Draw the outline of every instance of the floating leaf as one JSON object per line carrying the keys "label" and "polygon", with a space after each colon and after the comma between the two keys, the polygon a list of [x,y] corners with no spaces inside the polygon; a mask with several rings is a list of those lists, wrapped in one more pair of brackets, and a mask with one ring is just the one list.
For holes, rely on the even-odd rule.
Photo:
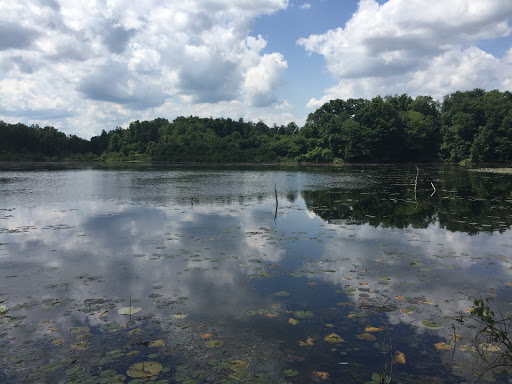
{"label": "floating leaf", "polygon": [[284,375],[290,377],[297,376],[299,373],[300,372],[294,369],[288,369],[283,372]]}
{"label": "floating leaf", "polygon": [[89,331],[89,328],[87,327],[73,327],[69,329],[70,332],[75,333],[84,333]]}
{"label": "floating leaf", "polygon": [[319,377],[324,380],[328,379],[329,377],[329,373],[327,372],[313,371],[313,373],[314,375]]}
{"label": "floating leaf", "polygon": [[433,321],[427,320],[420,321],[422,322],[420,323],[425,327],[429,329],[440,329],[444,327],[441,324],[433,322]]}
{"label": "floating leaf", "polygon": [[123,315],[132,315],[142,311],[142,308],[138,307],[133,307],[129,306],[131,307],[126,307],[120,308],[117,312],[118,314]]}
{"label": "floating leaf", "polygon": [[361,340],[369,341],[373,341],[376,340],[376,337],[373,335],[369,333],[365,333],[357,335],[356,336],[357,338]]}
{"label": "floating leaf", "polygon": [[335,343],[344,342],[343,338],[337,334],[335,333],[331,333],[331,334],[325,337],[324,340],[331,343]]}
{"label": "floating leaf", "polygon": [[89,347],[90,349],[90,343],[89,343],[85,341],[77,341],[79,342],[72,343],[71,346],[72,349],[83,350],[87,350]]}
{"label": "floating leaf", "polygon": [[187,315],[189,314],[184,314],[178,313],[180,314],[173,314],[172,317],[176,319],[184,319],[189,316]]}
{"label": "floating leaf", "polygon": [[314,315],[311,311],[307,310],[304,310],[300,311],[296,311],[294,312],[294,316],[302,319],[305,319],[313,317]]}
{"label": "floating leaf", "polygon": [[384,331],[384,329],[383,328],[371,327],[366,327],[365,330],[365,332],[377,332]]}
{"label": "floating leaf", "polygon": [[223,345],[223,341],[221,340],[208,340],[204,342],[204,345],[209,348],[214,348],[219,347]]}
{"label": "floating leaf", "polygon": [[402,309],[399,311],[406,314],[410,314],[414,312],[414,311],[407,309]]}
{"label": "floating leaf", "polygon": [[501,348],[495,345],[488,343],[480,343],[478,347],[482,350],[488,352],[501,352]]}
{"label": "floating leaf", "polygon": [[325,326],[330,328],[334,328],[336,326],[333,324],[328,323],[326,324],[325,325]]}
{"label": "floating leaf", "polygon": [[453,347],[449,345],[444,342],[434,343],[435,348],[440,351],[443,350],[448,350],[453,348]]}
{"label": "floating leaf", "polygon": [[114,349],[116,350],[111,350],[106,353],[106,356],[108,356],[112,358],[117,358],[121,357],[125,355],[125,353],[124,351],[119,349]]}
{"label": "floating leaf", "polygon": [[281,296],[283,297],[288,296],[291,294],[286,291],[279,291],[281,292],[277,292],[273,295],[277,296]]}
{"label": "floating leaf", "polygon": [[512,286],[512,282],[506,282],[505,285],[510,286]]}
{"label": "floating leaf", "polygon": [[294,325],[296,325],[300,322],[297,320],[292,318],[291,317],[288,321],[289,324]]}
{"label": "floating leaf", "polygon": [[475,347],[464,345],[460,345],[459,348],[461,351],[466,352],[472,352],[476,353],[476,351]]}
{"label": "floating leaf", "polygon": [[299,346],[312,346],[314,345],[313,340],[315,339],[309,338],[306,341],[306,342],[299,341]]}
{"label": "floating leaf", "polygon": [[165,346],[165,342],[162,340],[157,340],[155,341],[151,341],[149,345],[150,348],[154,347],[158,347]]}
{"label": "floating leaf", "polygon": [[78,335],[75,337],[79,340],[83,339],[92,338],[92,334],[91,333],[88,333],[84,334]]}
{"label": "floating leaf", "polygon": [[395,298],[401,300],[405,299],[405,297],[400,295],[396,295]]}
{"label": "floating leaf", "polygon": [[127,371],[127,375],[133,378],[147,378],[158,375],[158,374],[162,369],[162,365],[157,362],[148,361],[144,362],[139,362],[132,365]]}
{"label": "floating leaf", "polygon": [[75,365],[77,366],[72,367],[67,370],[66,371],[66,375],[69,376],[75,376],[80,377],[85,375],[86,369],[79,365]]}
{"label": "floating leaf", "polygon": [[399,351],[396,351],[395,356],[393,362],[394,363],[402,364],[406,364],[406,361],[404,353]]}
{"label": "floating leaf", "polygon": [[267,313],[264,315],[270,318],[274,318],[277,317],[277,314],[271,313]]}
{"label": "floating leaf", "polygon": [[60,345],[64,343],[66,341],[63,339],[59,339],[55,340],[51,343],[54,345]]}
{"label": "floating leaf", "polygon": [[247,370],[241,368],[237,370],[232,374],[229,376],[231,377],[238,381],[239,381],[247,377],[249,374],[247,371]]}
{"label": "floating leaf", "polygon": [[325,270],[321,270],[321,272],[329,273],[333,273],[337,272],[335,270],[327,269]]}
{"label": "floating leaf", "polygon": [[229,361],[229,363],[231,367],[234,371],[236,371],[240,369],[245,369],[248,367],[249,363],[248,361],[238,360],[231,360],[233,361]]}
{"label": "floating leaf", "polygon": [[200,335],[200,338],[203,339],[207,339],[211,338],[212,335],[209,333],[204,333]]}
{"label": "floating leaf", "polygon": [[124,326],[122,326],[117,323],[113,322],[114,323],[108,323],[101,326],[101,329],[107,331],[116,331],[122,328],[124,328]]}

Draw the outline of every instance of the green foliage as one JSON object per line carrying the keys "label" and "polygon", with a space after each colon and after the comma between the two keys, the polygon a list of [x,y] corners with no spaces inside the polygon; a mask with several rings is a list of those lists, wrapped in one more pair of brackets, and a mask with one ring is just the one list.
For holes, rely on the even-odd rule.
{"label": "green foliage", "polygon": [[73,135],[68,136],[52,127],[27,126],[20,123],[11,125],[0,120],[0,160],[89,160],[98,158],[105,161],[225,162],[264,162],[291,161],[329,163],[335,160],[349,162],[431,162],[440,161],[477,163],[488,162],[506,162],[512,160],[512,96],[510,92],[475,90],[465,92],[456,92],[445,97],[442,105],[428,96],[419,96],[414,99],[407,94],[366,99],[331,100],[309,115],[304,126],[300,128],[294,123],[270,127],[261,121],[257,123],[221,118],[177,117],[172,123],[163,118],[146,121],[134,121],[125,129],[120,127],[93,137],[88,141]]}
{"label": "green foliage", "polygon": [[[508,316],[497,315],[491,308],[492,297],[484,299],[475,299],[469,317],[479,323],[480,327],[479,331],[476,333],[474,342],[476,350],[481,359],[486,362],[487,366],[478,377],[481,377],[489,372],[494,372],[497,368],[508,367],[512,367],[512,341],[510,338],[510,332],[512,324],[512,319]],[[462,314],[458,321],[462,323],[467,320]]]}

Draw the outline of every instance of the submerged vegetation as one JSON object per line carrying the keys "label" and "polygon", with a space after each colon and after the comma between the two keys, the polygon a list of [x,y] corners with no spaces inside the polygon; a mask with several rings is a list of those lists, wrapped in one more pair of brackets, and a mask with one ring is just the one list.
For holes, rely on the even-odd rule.
{"label": "submerged vegetation", "polygon": [[512,92],[475,90],[454,93],[445,97],[442,104],[429,96],[411,97],[407,95],[379,97],[368,99],[331,100],[309,115],[303,127],[291,122],[286,125],[269,127],[261,121],[257,123],[221,118],[178,117],[171,122],[163,118],[147,121],[134,121],[125,129],[120,127],[87,140],[72,135],[68,136],[52,127],[30,126],[0,122],[0,160],[63,160],[148,161],[185,162],[268,162],[287,161],[328,163],[333,162],[435,162],[439,161],[468,163],[507,162],[512,160]]}

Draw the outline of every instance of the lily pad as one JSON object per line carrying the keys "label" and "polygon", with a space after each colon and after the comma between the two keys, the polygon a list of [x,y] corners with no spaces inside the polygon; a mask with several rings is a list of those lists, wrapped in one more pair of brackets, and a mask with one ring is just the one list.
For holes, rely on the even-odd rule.
{"label": "lily pad", "polygon": [[149,345],[150,348],[157,347],[165,346],[165,342],[162,340],[158,340],[154,341],[151,341]]}
{"label": "lily pad", "polygon": [[377,338],[373,335],[369,333],[365,333],[357,335],[356,336],[357,338],[361,340],[370,341],[375,341],[376,339]]}
{"label": "lily pad", "polygon": [[79,342],[72,343],[71,346],[72,349],[81,350],[87,350],[89,347],[90,349],[90,343],[89,343],[85,341],[77,341]]}
{"label": "lily pad", "polygon": [[124,351],[119,349],[114,349],[116,350],[111,350],[106,353],[106,356],[108,356],[115,359],[121,357],[125,355],[125,353]]}
{"label": "lily pad", "polygon": [[428,320],[425,320],[421,321],[421,323],[425,328],[432,329],[434,330],[443,328],[443,326],[441,324],[433,322],[433,321]]}
{"label": "lily pad", "polygon": [[172,317],[176,319],[184,319],[189,316],[187,315],[189,314],[184,314],[178,313],[180,314],[173,314]]}
{"label": "lily pad", "polygon": [[403,352],[397,351],[396,350],[395,356],[393,362],[399,364],[406,364],[405,354]]}
{"label": "lily pad", "polygon": [[127,371],[127,375],[133,378],[147,378],[158,375],[158,374],[162,369],[162,365],[157,362],[148,361],[143,362],[139,362],[132,365]]}
{"label": "lily pad", "polygon": [[290,377],[297,376],[299,373],[300,372],[294,369],[288,369],[283,372],[284,375]]}
{"label": "lily pad", "polygon": [[292,318],[291,317],[288,321],[289,324],[294,325],[296,325],[300,322],[297,320]]}
{"label": "lily pad", "polygon": [[305,319],[313,317],[314,315],[311,311],[307,310],[302,310],[300,311],[295,311],[294,313],[295,317],[302,318],[300,319]]}
{"label": "lily pad", "polygon": [[101,329],[107,331],[114,331],[118,330],[122,328],[122,326],[117,323],[113,322],[114,323],[108,323],[101,326]]}
{"label": "lily pad", "polygon": [[331,343],[335,343],[344,342],[344,340],[342,337],[335,333],[331,333],[331,334],[325,337],[324,340]]}
{"label": "lily pad", "polygon": [[142,308],[140,307],[123,307],[118,310],[117,313],[123,315],[132,315],[138,313],[142,311]]}
{"label": "lily pad", "polygon": [[444,350],[448,350],[453,348],[453,347],[449,345],[444,342],[434,343],[435,348],[440,351]]}
{"label": "lily pad", "polygon": [[230,363],[232,369],[235,371],[242,369],[246,369],[248,367],[249,363],[249,361],[237,360],[236,360],[229,361],[229,365]]}
{"label": "lily pad", "polygon": [[288,296],[291,294],[286,291],[279,291],[281,292],[277,292],[273,295],[277,296],[281,296],[284,297],[284,296]]}
{"label": "lily pad", "polygon": [[239,381],[247,377],[249,374],[246,369],[245,369],[242,368],[237,370],[232,374],[229,376]]}
{"label": "lily pad", "polygon": [[221,340],[208,340],[204,342],[204,345],[209,348],[214,348],[219,347],[223,345],[223,341]]}

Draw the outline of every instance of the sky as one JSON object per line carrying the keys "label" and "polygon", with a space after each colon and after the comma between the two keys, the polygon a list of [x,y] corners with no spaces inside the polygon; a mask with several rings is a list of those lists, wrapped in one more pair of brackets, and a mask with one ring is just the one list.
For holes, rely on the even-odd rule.
{"label": "sky", "polygon": [[407,93],[411,96],[430,95],[440,101],[449,93],[477,88],[512,90],[512,0],[154,0],[134,1],[130,0],[0,0],[0,120],[10,123],[51,125],[63,132],[88,139],[118,126],[125,128],[134,120],[150,120],[161,116],[172,121],[179,116],[222,117],[281,125],[293,121],[302,127],[308,115],[330,99],[366,98]]}

